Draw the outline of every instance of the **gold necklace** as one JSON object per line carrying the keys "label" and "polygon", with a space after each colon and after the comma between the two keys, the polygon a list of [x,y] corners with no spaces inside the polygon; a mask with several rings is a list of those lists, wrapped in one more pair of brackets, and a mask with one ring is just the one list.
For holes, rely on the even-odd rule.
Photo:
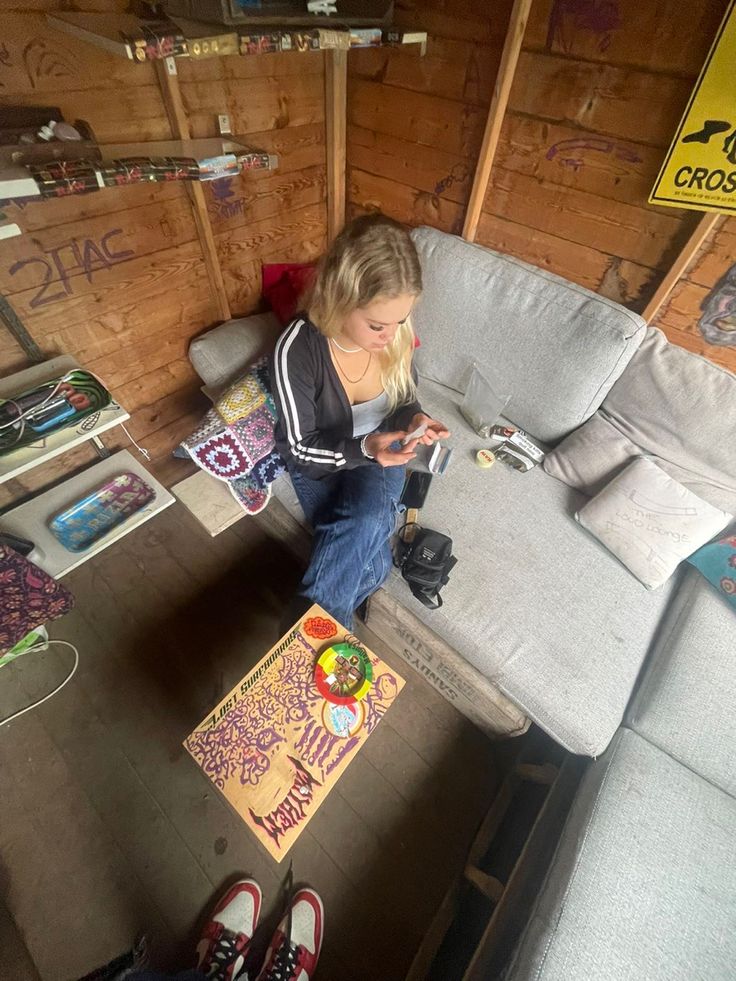
{"label": "gold necklace", "polygon": [[358,384],[366,375],[372,361],[372,352],[368,352],[369,356],[365,369],[358,379],[352,379],[346,374],[339,361],[336,355],[334,357],[335,364],[337,365],[338,369],[345,379],[351,384]]}

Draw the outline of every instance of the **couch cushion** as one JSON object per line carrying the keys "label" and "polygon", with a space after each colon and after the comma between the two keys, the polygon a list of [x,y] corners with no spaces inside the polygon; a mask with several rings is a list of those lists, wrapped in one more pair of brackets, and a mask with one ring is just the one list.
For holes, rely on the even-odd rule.
{"label": "couch cushion", "polygon": [[683,763],[732,795],[736,795],[736,612],[729,605],[695,569],[688,569],[664,621],[637,694],[627,714],[627,725]]}
{"label": "couch cushion", "polygon": [[[571,434],[546,456],[543,466],[548,474],[593,498],[633,460],[644,455],[644,451],[626,436],[599,409],[589,420]],[[667,474],[713,506],[729,512],[736,510],[736,486],[728,485],[653,455],[646,454]],[[691,468],[698,465],[694,457],[690,462]]]}
{"label": "couch cushion", "polygon": [[648,329],[646,337],[625,371],[607,396],[601,408],[602,416],[611,421],[621,433],[648,454],[698,474],[736,494],[736,440],[734,436],[734,419],[736,415],[736,376],[705,359],[668,342],[658,329]]}
{"label": "couch cushion", "polygon": [[264,313],[226,322],[192,340],[189,347],[189,358],[195,370],[212,393],[217,392],[236,379],[249,364],[262,354],[271,353],[282,328],[274,313]]}
{"label": "couch cushion", "polygon": [[554,858],[507,977],[511,981],[721,981],[732,977],[736,954],[736,869],[733,858],[736,835],[736,801],[674,760],[630,730],[620,730],[604,758],[591,766],[583,779]]}
{"label": "couch cushion", "polygon": [[607,548],[649,589],[658,588],[670,577],[681,562],[725,528],[733,520],[733,515],[713,507],[676,481],[650,460],[639,457],[578,512],[577,520]]}
{"label": "couch cushion", "polygon": [[[483,444],[458,412],[459,395],[422,379],[419,392],[424,407],[451,427],[454,454],[446,475],[434,477],[421,517],[423,524],[451,536],[458,562],[442,592],[444,606],[431,612],[415,599],[396,569],[386,585],[391,594],[467,660],[561,744],[576,753],[598,755],[605,749],[623,716],[639,670],[673,584],[653,593],[648,592],[605,550],[577,525],[573,515],[585,498],[546,475],[540,466],[523,475],[498,462],[488,471],[474,466],[475,454]],[[276,494],[294,514],[298,508],[288,481],[277,485]]]}
{"label": "couch cushion", "polygon": [[424,289],[413,320],[422,344],[417,357],[420,373],[457,390],[462,390],[471,360],[476,359],[511,397],[507,413],[518,425],[545,441],[554,442],[564,437],[594,413],[644,337],[644,320],[613,302],[536,267],[425,226],[412,232],[422,262]]}

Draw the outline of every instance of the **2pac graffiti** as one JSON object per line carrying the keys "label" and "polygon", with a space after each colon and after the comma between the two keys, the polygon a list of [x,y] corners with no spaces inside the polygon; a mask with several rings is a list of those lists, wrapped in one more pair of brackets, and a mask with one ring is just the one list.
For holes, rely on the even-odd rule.
{"label": "2pac graffiti", "polygon": [[115,249],[112,239],[123,234],[123,229],[116,228],[108,231],[99,238],[72,239],[55,248],[45,250],[39,255],[34,255],[17,261],[6,270],[9,276],[14,277],[22,270],[33,265],[39,267],[41,281],[35,285],[36,291],[28,304],[32,309],[64,299],[74,293],[73,273],[82,271],[88,283],[92,283],[94,274],[115,264],[126,261],[136,254],[132,249]]}

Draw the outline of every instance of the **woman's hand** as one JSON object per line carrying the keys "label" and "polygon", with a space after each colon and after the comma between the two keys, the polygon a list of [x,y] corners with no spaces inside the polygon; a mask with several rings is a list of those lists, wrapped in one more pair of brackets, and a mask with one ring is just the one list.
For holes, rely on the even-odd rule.
{"label": "woman's hand", "polygon": [[421,425],[426,424],[427,428],[426,433],[417,441],[425,445],[431,445],[450,436],[450,432],[443,423],[430,417],[424,413],[416,413],[412,419],[410,426],[408,428],[409,432],[413,432]]}
{"label": "woman's hand", "polygon": [[400,443],[408,434],[402,430],[397,432],[384,432],[374,433],[366,437],[364,446],[367,452],[376,462],[385,467],[404,465],[415,457],[414,449],[418,441],[414,439],[404,446]]}

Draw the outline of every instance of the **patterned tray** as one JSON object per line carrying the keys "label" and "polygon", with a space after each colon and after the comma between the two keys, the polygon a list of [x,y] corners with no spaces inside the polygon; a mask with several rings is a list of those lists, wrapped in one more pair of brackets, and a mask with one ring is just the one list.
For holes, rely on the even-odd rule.
{"label": "patterned tray", "polygon": [[49,524],[50,531],[67,550],[80,553],[90,547],[114,528],[142,509],[155,498],[155,491],[137,475],[131,472],[125,472],[109,480],[85,497],[54,517]]}

